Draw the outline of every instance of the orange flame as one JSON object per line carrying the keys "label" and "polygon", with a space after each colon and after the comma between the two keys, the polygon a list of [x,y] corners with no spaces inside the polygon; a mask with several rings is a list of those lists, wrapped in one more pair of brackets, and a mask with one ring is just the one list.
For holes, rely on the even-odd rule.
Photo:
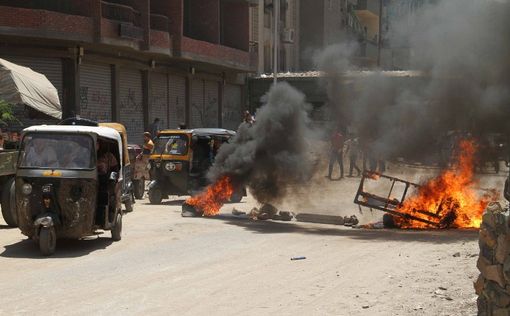
{"label": "orange flame", "polygon": [[224,176],[217,181],[213,184],[208,186],[205,191],[198,195],[193,197],[188,198],[185,202],[186,203],[193,206],[198,210],[203,211],[204,216],[214,216],[219,214],[221,208],[230,198],[234,191],[230,176]]}
{"label": "orange flame", "polygon": [[[431,179],[420,187],[416,195],[408,198],[398,210],[399,212],[408,214],[421,219],[436,223],[441,228],[480,228],[482,215],[485,208],[492,198],[494,194],[486,194],[479,196],[474,189],[478,182],[474,179],[474,159],[477,147],[474,141],[470,140],[462,140],[459,144],[459,151],[456,157],[453,170],[445,170],[438,177]],[[428,228],[432,226],[422,222],[399,218],[395,219],[401,228]]]}

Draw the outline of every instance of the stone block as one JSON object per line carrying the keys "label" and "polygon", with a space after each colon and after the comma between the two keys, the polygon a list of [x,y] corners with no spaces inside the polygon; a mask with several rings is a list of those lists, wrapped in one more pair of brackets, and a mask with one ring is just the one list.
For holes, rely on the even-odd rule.
{"label": "stone block", "polygon": [[497,244],[497,236],[495,232],[492,229],[486,225],[482,225],[480,229],[479,235],[479,239],[489,247],[491,248],[495,248]]}
{"label": "stone block", "polygon": [[503,264],[508,256],[510,252],[510,235],[499,235],[497,238],[497,245],[495,254],[495,258],[498,263]]}
{"label": "stone block", "polygon": [[485,281],[484,277],[480,274],[477,279],[473,284],[475,291],[477,295],[481,295],[485,285]]}
{"label": "stone block", "polygon": [[477,267],[480,271],[482,275],[485,279],[493,281],[498,283],[501,288],[505,288],[506,284],[506,280],[503,274],[503,266],[498,264],[492,265],[488,260],[481,256],[478,260]]}
{"label": "stone block", "polygon": [[510,295],[502,288],[497,284],[493,282],[487,282],[484,291],[488,300],[489,304],[492,306],[496,306],[499,308],[505,308],[510,307]]}

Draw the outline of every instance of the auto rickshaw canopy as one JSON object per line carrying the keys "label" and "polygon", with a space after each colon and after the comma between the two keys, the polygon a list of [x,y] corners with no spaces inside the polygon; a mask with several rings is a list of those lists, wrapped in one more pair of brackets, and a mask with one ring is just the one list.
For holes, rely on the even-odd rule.
{"label": "auto rickshaw canopy", "polygon": [[123,153],[123,161],[125,166],[126,166],[130,165],[130,160],[128,150],[127,131],[124,125],[119,123],[111,122],[103,122],[98,124],[100,126],[112,128],[116,130],[120,134],[122,139]]}

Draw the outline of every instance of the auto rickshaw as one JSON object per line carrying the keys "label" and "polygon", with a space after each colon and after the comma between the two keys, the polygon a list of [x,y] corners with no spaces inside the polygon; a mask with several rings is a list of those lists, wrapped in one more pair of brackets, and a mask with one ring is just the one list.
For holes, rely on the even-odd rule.
{"label": "auto rickshaw", "polygon": [[[214,160],[216,154],[223,143],[227,142],[231,137],[235,135],[234,131],[216,128],[196,128],[198,129],[176,130],[166,130],[160,131],[158,135],[154,140],[154,148],[150,158],[150,169],[152,181],[149,183],[148,190],[149,200],[151,204],[159,204],[170,195],[175,195],[179,196],[188,195],[192,195],[201,190],[208,185],[206,175]],[[245,194],[245,189],[239,189],[235,191],[230,200],[232,202],[239,202]]]}
{"label": "auto rickshaw", "polygon": [[23,131],[15,182],[18,225],[23,234],[37,241],[42,254],[49,255],[55,252],[57,238],[66,238],[77,239],[95,234],[99,230],[110,230],[113,241],[121,240],[123,210],[121,206],[122,187],[126,185],[123,141],[119,132],[113,128],[100,126],[66,125],[42,125],[29,127]]}

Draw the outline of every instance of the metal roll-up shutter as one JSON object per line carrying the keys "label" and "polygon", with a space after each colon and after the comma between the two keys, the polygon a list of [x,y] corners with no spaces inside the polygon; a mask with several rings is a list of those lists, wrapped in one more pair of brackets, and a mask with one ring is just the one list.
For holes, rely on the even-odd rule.
{"label": "metal roll-up shutter", "polygon": [[204,83],[205,103],[205,121],[206,127],[219,127],[218,121],[219,99],[218,95],[219,89],[219,83],[215,81],[210,81],[206,80]]}
{"label": "metal roll-up shutter", "polygon": [[168,97],[167,78],[167,74],[155,73],[151,73],[150,84],[150,98],[151,102],[150,121],[151,123],[155,118],[159,118],[160,122],[160,128],[168,128]]}
{"label": "metal roll-up shutter", "polygon": [[80,112],[82,117],[99,121],[112,121],[112,105],[111,72],[111,65],[100,64],[84,63],[80,67]]}
{"label": "metal roll-up shutter", "polygon": [[[13,63],[30,68],[35,71],[45,75],[49,81],[53,84],[58,91],[59,99],[62,106],[63,106],[63,72],[62,59],[58,58],[37,57],[19,56],[1,56],[6,60]],[[59,121],[50,117],[46,118],[28,118],[25,114],[25,110],[23,106],[19,106],[14,108],[14,113],[21,123],[22,125],[19,129],[33,125],[46,124],[53,124]],[[12,124],[13,126],[18,124]]]}
{"label": "metal roll-up shutter", "polygon": [[191,114],[190,127],[196,128],[199,127],[205,127],[205,118],[204,93],[204,80],[198,79],[193,79],[192,83],[191,92],[191,108],[190,110]]}
{"label": "metal roll-up shutter", "polygon": [[223,104],[222,109],[222,124],[224,128],[229,129],[236,130],[241,122],[243,109],[242,102],[242,87],[238,85],[226,84],[224,88]]}
{"label": "metal roll-up shutter", "polygon": [[169,75],[168,79],[169,107],[169,115],[168,120],[169,128],[177,128],[179,124],[185,122],[186,93],[186,78],[184,77],[173,75]]}
{"label": "metal roll-up shutter", "polygon": [[139,144],[143,143],[144,122],[143,109],[142,80],[142,74],[140,70],[124,68],[121,68],[119,74],[120,81],[119,88],[120,112],[120,123],[124,124],[127,130],[129,143]]}

